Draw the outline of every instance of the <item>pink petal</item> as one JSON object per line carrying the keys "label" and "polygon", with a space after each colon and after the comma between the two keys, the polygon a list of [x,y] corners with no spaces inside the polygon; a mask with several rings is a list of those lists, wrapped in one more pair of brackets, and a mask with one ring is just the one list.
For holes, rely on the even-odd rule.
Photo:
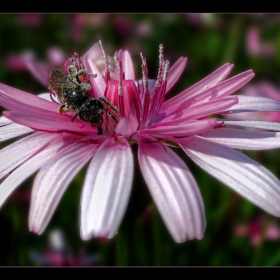
{"label": "pink petal", "polygon": [[[102,58],[102,51],[99,45],[95,44],[86,54],[81,57],[81,59],[84,65],[88,72],[93,74],[97,74],[97,78],[90,77],[91,86],[92,86],[94,94],[92,97],[97,98],[98,98],[104,95],[105,88],[106,86],[105,81],[102,74],[99,70],[96,64],[97,60]],[[105,59],[104,62],[105,64]]]}
{"label": "pink petal", "polygon": [[177,107],[188,98],[194,97],[194,96],[198,95],[203,92],[207,89],[212,87],[222,81],[229,73],[233,67],[233,64],[226,63],[215,71],[206,77],[187,89],[170,99],[163,103],[160,111],[161,113],[166,111],[170,108]]}
{"label": "pink petal", "polygon": [[218,84],[191,98],[186,96],[185,100],[173,107],[170,106],[165,112],[166,115],[170,115],[171,113],[181,111],[187,108],[191,108],[199,106],[214,100],[220,99],[225,97],[236,91],[244,85],[251,79],[255,76],[252,70],[247,71],[237,75]]}
{"label": "pink petal", "polygon": [[231,113],[249,112],[260,111],[275,111],[279,112],[280,110],[280,102],[277,101],[269,98],[262,97],[258,97],[244,96],[238,95],[238,103],[230,108]]}
{"label": "pink petal", "polygon": [[218,128],[220,129],[215,129],[211,131],[201,135],[202,137],[214,142],[225,145],[229,147],[237,149],[256,150],[261,150],[279,148],[280,146],[280,133],[270,132],[265,132],[244,130],[227,128]]}
{"label": "pink petal", "polygon": [[[135,76],[133,63],[130,55],[128,51],[124,50],[119,50],[118,54],[118,58],[121,63],[122,61],[122,69],[126,80],[135,80]],[[119,78],[119,74],[118,67],[115,67],[115,80],[118,80]]]}
{"label": "pink petal", "polygon": [[167,82],[166,93],[170,92],[169,91],[177,81],[180,77],[185,67],[187,62],[187,58],[185,57],[180,57],[172,66],[168,72],[168,77]]}
{"label": "pink petal", "polygon": [[186,238],[193,239],[193,238],[202,239],[205,227],[205,220],[203,202],[197,185],[191,173],[182,160],[170,149],[159,143],[146,143],[140,140],[138,155],[140,167],[144,178],[155,203],[160,213],[162,218],[174,240],[179,243],[184,242]]}
{"label": "pink petal", "polygon": [[37,152],[41,150],[50,142],[60,136],[59,135],[53,134],[37,133],[33,134],[15,142],[4,148],[0,152],[0,167],[1,165],[0,174],[0,178],[1,178],[10,172],[21,164]]}
{"label": "pink petal", "polygon": [[43,63],[33,60],[28,60],[27,62],[26,60],[26,65],[27,69],[31,72],[34,77],[46,87],[48,86],[49,78],[50,67],[49,67]]}
{"label": "pink petal", "polygon": [[115,132],[120,134],[126,137],[128,137],[137,131],[139,124],[136,118],[131,114],[126,118],[121,118],[119,122],[116,127]]}
{"label": "pink petal", "polygon": [[[94,44],[82,57],[88,57],[86,58],[92,61],[96,61],[102,57],[102,50],[99,43],[98,42]],[[89,71],[92,69],[86,69]]]}
{"label": "pink petal", "polygon": [[228,110],[238,102],[238,100],[236,96],[229,96],[231,97],[226,97],[222,99],[213,100],[205,104],[200,105],[196,107],[192,107],[191,109],[187,109],[184,111],[180,112],[180,111],[173,114],[163,119],[159,122],[157,123],[163,124],[174,125],[178,125],[179,121],[180,123],[184,123],[187,121],[195,119],[199,119],[214,114],[220,114],[220,113]]}
{"label": "pink petal", "polygon": [[[28,160],[23,163],[16,169],[1,183],[0,188],[0,208],[11,193],[24,181],[31,175],[43,166],[50,158],[54,156],[57,151],[63,144],[62,138],[57,136],[56,138],[52,137],[52,139],[49,137],[45,137],[50,141],[48,146],[45,147],[41,150],[31,156]],[[22,149],[27,148],[27,146],[21,146]],[[6,161],[10,159],[11,158],[6,158]],[[21,162],[23,158],[22,156]]]}
{"label": "pink petal", "polygon": [[197,104],[202,104],[210,101],[217,98],[222,98],[227,96],[241,88],[243,86],[255,76],[254,72],[252,70],[248,70],[222,82],[216,85],[202,93],[198,96],[196,96],[188,100],[188,101],[192,103],[190,107],[197,106]]}
{"label": "pink petal", "polygon": [[116,231],[124,215],[128,202],[132,186],[133,172],[133,155],[129,144],[124,137],[121,142],[115,142],[114,138],[109,138],[99,148],[89,165],[84,184],[81,201],[81,236],[85,241],[93,237],[101,237],[112,238],[116,233]]}
{"label": "pink petal", "polygon": [[81,143],[76,143],[70,140],[67,144],[67,141],[64,146],[50,159],[47,164],[40,169],[35,179],[32,191],[31,204],[29,215],[29,230],[38,234],[42,234],[53,214],[60,200],[66,189],[76,175],[81,169],[90,159],[93,155],[97,145]]}
{"label": "pink petal", "polygon": [[4,111],[3,114],[8,118],[15,122],[29,127],[33,129],[38,131],[51,132],[64,132],[76,134],[83,135],[94,133],[97,131],[96,127],[91,126],[89,123],[76,119],[75,121],[71,121],[72,116],[65,114],[61,114],[54,112],[49,112],[45,111],[43,115],[38,115],[37,114],[35,118],[34,115],[25,113]]}
{"label": "pink petal", "polygon": [[55,112],[58,109],[59,105],[53,102],[50,102],[33,94],[28,93],[9,86],[0,83],[0,104],[4,107],[11,110],[15,107],[15,108],[19,108],[19,104],[23,104],[31,107],[30,111],[36,108],[37,110],[41,109]]}
{"label": "pink petal", "polygon": [[192,136],[191,138],[179,139],[177,141],[192,160],[211,175],[230,187],[242,196],[269,213],[276,216],[280,216],[280,181],[270,172],[261,165],[243,154],[225,146],[202,138],[198,136]]}
{"label": "pink petal", "polygon": [[0,128],[0,141],[4,141],[15,137],[23,135],[34,131],[31,128],[21,125],[13,123],[12,123],[1,127]]}
{"label": "pink petal", "polygon": [[164,138],[166,136],[183,137],[200,134],[208,131],[217,126],[217,124],[216,119],[206,119],[202,120],[194,121],[187,122],[183,124],[181,123],[178,125],[159,125],[155,127],[149,127],[143,130],[140,132],[155,136],[156,137],[160,137],[160,136]]}

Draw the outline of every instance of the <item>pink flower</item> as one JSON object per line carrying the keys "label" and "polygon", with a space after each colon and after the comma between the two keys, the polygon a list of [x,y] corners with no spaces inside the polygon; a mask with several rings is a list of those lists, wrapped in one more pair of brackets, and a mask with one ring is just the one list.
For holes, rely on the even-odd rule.
{"label": "pink flower", "polygon": [[274,57],[276,49],[276,47],[274,43],[266,43],[262,42],[260,34],[261,30],[257,27],[250,27],[247,32],[246,38],[247,48],[248,53],[252,55],[258,55],[270,57]]}
{"label": "pink flower", "polygon": [[[226,63],[204,79],[170,99],[164,100],[167,94],[183,72],[187,59],[182,56],[169,70],[169,63],[164,57],[162,44],[160,47],[158,79],[149,81],[146,60],[141,54],[143,79],[136,82],[131,56],[127,51],[121,50],[114,56],[116,64],[114,74],[110,72],[109,59],[102,48],[96,44],[80,58],[74,55],[72,60],[77,70],[85,68],[89,73],[98,74],[95,79],[93,75],[84,81],[90,84],[90,98],[98,99],[105,96],[119,111],[114,120],[107,111],[103,113],[102,134],[98,134],[99,128],[77,118],[72,122],[75,112],[68,111],[61,114],[57,112],[60,104],[39,97],[0,83],[0,104],[9,110],[4,112],[4,117],[0,118],[1,126],[1,141],[21,135],[30,134],[1,150],[1,164],[0,177],[5,178],[0,186],[0,206],[20,183],[37,171],[32,190],[29,218],[29,229],[39,235],[43,232],[52,216],[65,190],[81,168],[89,162],[84,182],[81,200],[81,237],[85,240],[95,237],[111,238],[115,235],[124,215],[131,192],[134,168],[131,144],[138,143],[138,159],[143,176],[155,203],[171,235],[176,242],[183,242],[187,239],[203,239],[205,227],[205,216],[202,198],[196,181],[182,159],[173,151],[172,147],[181,147],[186,154],[204,170],[261,208],[275,216],[280,216],[280,181],[271,173],[261,165],[235,149],[256,150],[279,148],[280,144],[279,132],[269,132],[249,131],[237,128],[251,126],[271,130],[280,130],[280,125],[275,123],[248,121],[230,121],[222,119],[221,115],[246,111],[280,111],[280,102],[267,98],[230,95],[247,83],[255,75],[251,69],[224,81],[232,68],[232,64]],[[103,53],[105,61],[105,72],[104,78],[95,63]],[[68,61],[65,65],[65,71],[72,62]]]}
{"label": "pink flower", "polygon": [[21,25],[24,25],[32,27],[36,27],[41,25],[42,21],[42,15],[40,14],[19,14],[18,16],[18,20]]}
{"label": "pink flower", "polygon": [[240,225],[236,227],[235,228],[235,233],[239,236],[247,236],[250,238],[251,242],[254,246],[257,246],[261,244],[263,238],[269,240],[279,240],[280,238],[280,229],[277,223],[277,222],[272,220],[267,222],[267,225],[263,216],[261,216],[256,219],[245,225]]}
{"label": "pink flower", "polygon": [[51,266],[82,266],[95,265],[99,258],[96,254],[88,255],[83,248],[79,250],[76,254],[73,254],[71,248],[66,242],[63,233],[59,230],[53,230],[49,235],[49,241],[47,245],[42,253],[34,251],[33,250],[29,252],[30,258],[33,261],[42,265]]}
{"label": "pink flower", "polygon": [[31,72],[39,82],[46,86],[48,85],[49,75],[50,68],[63,64],[66,59],[66,57],[63,52],[58,48],[54,46],[48,48],[47,55],[47,62],[42,62],[37,60],[33,52],[31,51],[27,51],[20,55],[14,53],[8,56],[6,63],[8,67],[14,71],[22,71],[27,70]]}

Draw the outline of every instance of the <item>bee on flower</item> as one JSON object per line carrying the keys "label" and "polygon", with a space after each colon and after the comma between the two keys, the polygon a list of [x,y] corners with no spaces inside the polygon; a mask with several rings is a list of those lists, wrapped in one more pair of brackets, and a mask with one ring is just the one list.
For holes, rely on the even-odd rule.
{"label": "bee on flower", "polygon": [[[195,179],[184,162],[172,149],[180,148],[201,168],[262,209],[275,216],[280,216],[280,182],[269,170],[235,149],[256,150],[274,149],[280,147],[279,123],[260,121],[235,121],[224,119],[222,115],[253,111],[280,111],[280,103],[275,100],[263,97],[247,97],[232,94],[254,78],[254,72],[249,70],[225,80],[234,64],[226,63],[205,78],[171,98],[167,95],[181,75],[187,61],[187,57],[180,57],[173,66],[164,57],[163,44],[159,48],[159,59],[158,74],[155,81],[149,78],[147,61],[142,53],[139,57],[142,61],[142,79],[136,79],[132,60],[128,51],[120,50],[114,55],[115,65],[113,76],[108,57],[100,41],[79,58],[87,73],[95,73],[96,77],[88,75],[86,94],[87,98],[97,100],[105,98],[117,111],[116,122],[104,109],[100,129],[81,117],[73,119],[78,112],[74,110],[62,111],[60,100],[50,100],[49,93],[37,96],[0,83],[0,105],[7,109],[0,119],[0,137],[2,141],[21,135],[21,139],[1,150],[1,163],[0,176],[3,180],[0,186],[0,206],[4,203],[9,196],[23,181],[37,171],[32,190],[29,218],[29,230],[41,235],[49,222],[64,192],[81,168],[89,163],[83,185],[80,207],[80,231],[82,239],[87,240],[93,237],[113,238],[122,220],[129,201],[134,173],[134,164],[131,144],[138,143],[138,152],[137,156],[143,177],[161,216],[168,230],[175,241],[180,243],[188,239],[203,239],[206,221],[202,197]],[[101,55],[104,61],[104,74],[98,68]],[[71,64],[79,72],[76,64],[68,60],[64,64],[66,70]],[[256,131],[244,130],[243,127],[253,127],[269,131]]]}

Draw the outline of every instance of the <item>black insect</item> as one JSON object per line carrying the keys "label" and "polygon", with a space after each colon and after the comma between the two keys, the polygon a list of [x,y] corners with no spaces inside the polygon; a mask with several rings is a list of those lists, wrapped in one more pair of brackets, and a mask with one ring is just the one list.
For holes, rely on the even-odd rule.
{"label": "black insect", "polygon": [[72,122],[78,116],[83,121],[88,122],[93,126],[97,127],[99,135],[103,134],[102,130],[103,116],[104,110],[117,124],[117,119],[112,115],[111,111],[117,116],[119,116],[119,110],[104,97],[101,97],[97,99],[90,97],[89,92],[91,90],[91,86],[89,82],[89,76],[97,76],[93,74],[89,74],[86,69],[82,68],[78,71],[74,65],[70,65],[68,68],[68,75],[64,75],[64,67],[54,68],[51,69],[49,81],[49,89],[52,94],[56,94],[58,100],[61,105],[58,110],[59,113],[70,111],[72,111],[76,113],[71,120]]}

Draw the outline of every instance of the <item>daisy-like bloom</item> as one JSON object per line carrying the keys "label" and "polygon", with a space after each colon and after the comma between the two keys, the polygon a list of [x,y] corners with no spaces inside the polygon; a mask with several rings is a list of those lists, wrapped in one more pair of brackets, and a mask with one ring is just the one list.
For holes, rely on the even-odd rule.
{"label": "daisy-like bloom", "polygon": [[[131,55],[123,49],[115,54],[115,68],[114,73],[102,46],[96,44],[80,58],[76,54],[64,64],[66,73],[69,65],[73,64],[77,71],[84,69],[93,74],[80,77],[83,82],[90,84],[89,90],[90,100],[106,98],[120,113],[116,114],[108,106],[103,115],[102,135],[97,127],[76,117],[73,121],[74,112],[58,110],[62,104],[42,98],[0,83],[0,104],[9,110],[2,113],[0,134],[2,141],[16,136],[29,134],[23,138],[1,150],[0,175],[3,179],[0,188],[0,204],[1,206],[17,186],[32,174],[38,171],[33,184],[29,217],[29,229],[38,234],[42,233],[50,220],[64,192],[72,180],[82,167],[89,163],[84,181],[81,199],[80,218],[81,237],[85,240],[95,237],[111,238],[115,235],[124,215],[130,195],[133,181],[134,165],[131,144],[138,143],[138,160],[145,181],[162,218],[174,240],[181,243],[188,239],[203,239],[205,227],[205,216],[203,202],[197,183],[185,163],[173,150],[178,146],[200,167],[250,201],[274,216],[280,216],[280,181],[271,173],[261,165],[235,149],[255,150],[272,149],[280,146],[279,132],[250,131],[237,128],[248,127],[256,127],[260,129],[279,130],[279,123],[248,121],[233,121],[221,119],[223,114],[250,111],[280,111],[280,103],[268,98],[231,95],[254,77],[253,71],[249,70],[224,81],[234,65],[227,63],[194,85],[169,99],[167,95],[182,73],[188,59],[182,56],[169,70],[169,63],[164,57],[162,44],[159,49],[159,66],[156,80],[148,80],[148,69],[145,57],[141,53],[142,65],[142,80],[136,81]],[[95,61],[99,61],[102,55],[105,62],[103,77]]]}

